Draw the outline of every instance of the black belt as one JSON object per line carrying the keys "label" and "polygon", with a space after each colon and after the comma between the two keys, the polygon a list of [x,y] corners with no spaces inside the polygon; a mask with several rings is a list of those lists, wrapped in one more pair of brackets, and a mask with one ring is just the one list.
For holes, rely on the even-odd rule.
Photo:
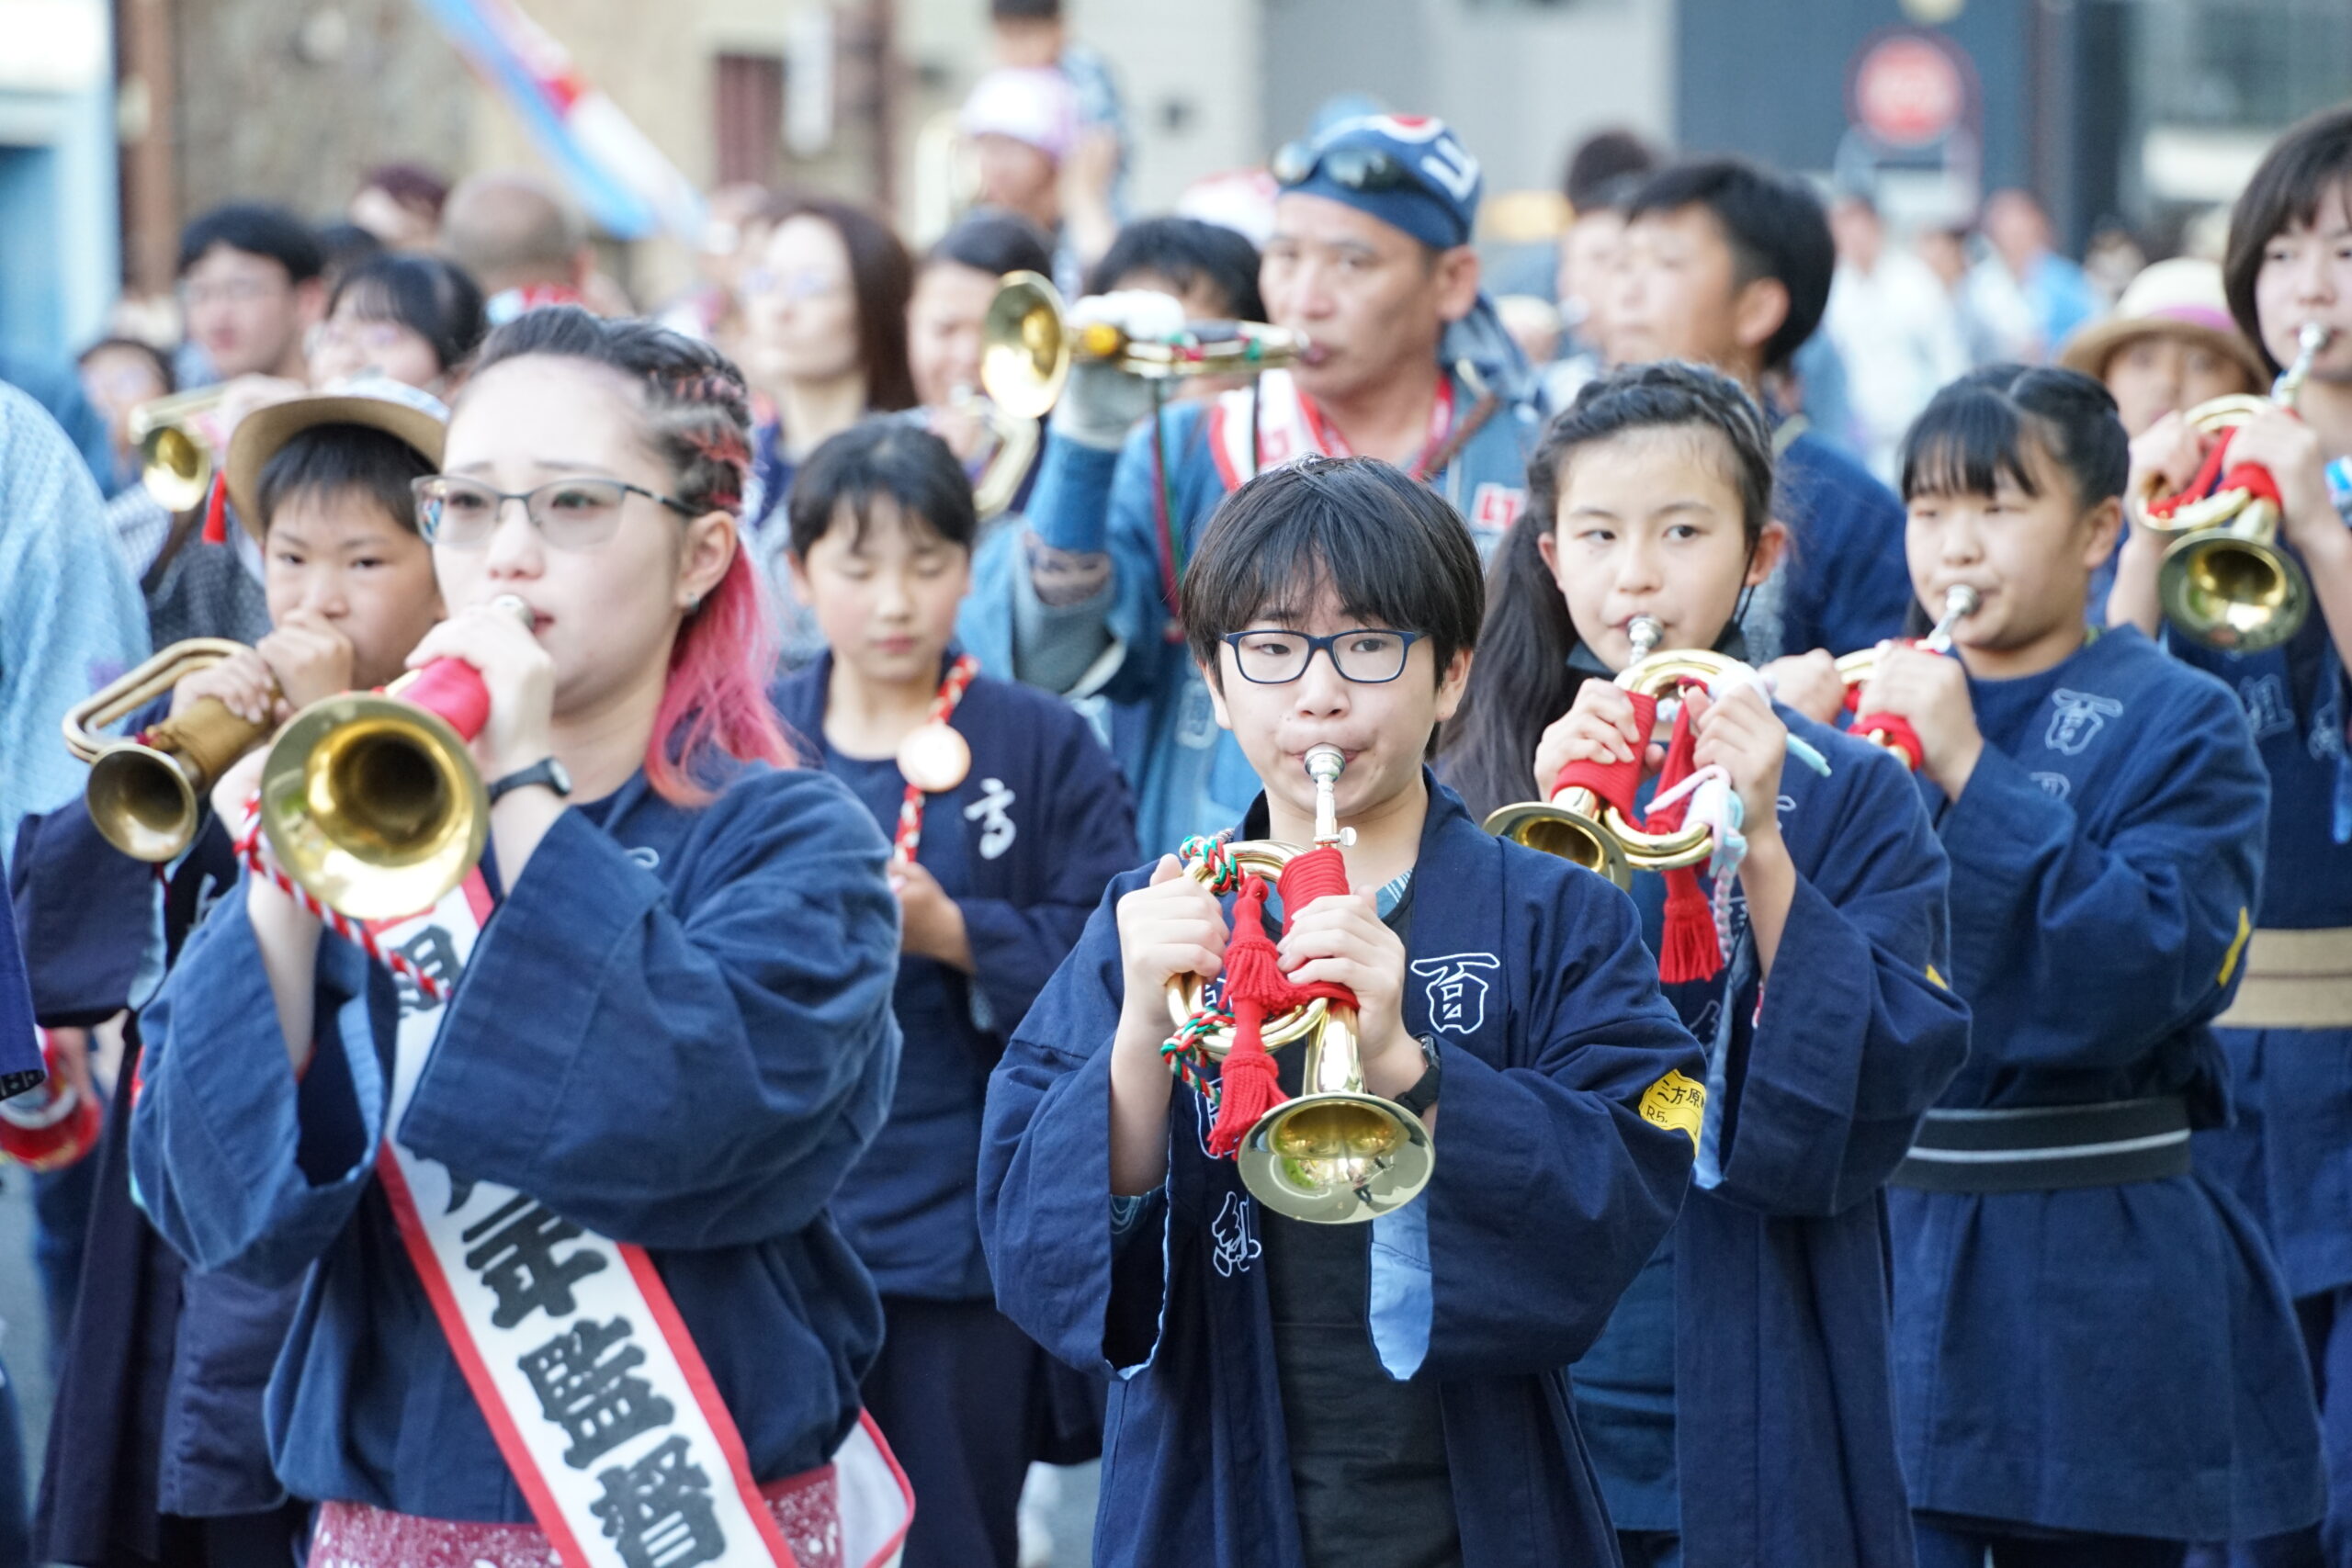
{"label": "black belt", "polygon": [[1926,1112],[1910,1153],[1890,1179],[1893,1184],[1922,1190],[1988,1193],[2110,1186],[2187,1175],[2191,1168],[2189,1119],[2186,1100],[2177,1095],[2089,1105],[1996,1110],[1935,1110]]}

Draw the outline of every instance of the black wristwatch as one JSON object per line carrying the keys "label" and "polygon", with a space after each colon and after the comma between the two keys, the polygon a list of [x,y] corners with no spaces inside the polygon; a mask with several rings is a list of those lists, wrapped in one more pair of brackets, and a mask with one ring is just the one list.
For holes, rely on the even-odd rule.
{"label": "black wristwatch", "polygon": [[1423,1035],[1418,1039],[1425,1064],[1425,1071],[1411,1087],[1394,1098],[1394,1102],[1418,1116],[1425,1112],[1438,1101],[1440,1089],[1441,1061],[1438,1047],[1432,1036]]}
{"label": "black wristwatch", "polygon": [[494,805],[506,795],[518,789],[543,784],[560,797],[569,797],[573,786],[569,772],[558,759],[549,756],[537,763],[510,773],[490,784],[486,793],[489,803]]}

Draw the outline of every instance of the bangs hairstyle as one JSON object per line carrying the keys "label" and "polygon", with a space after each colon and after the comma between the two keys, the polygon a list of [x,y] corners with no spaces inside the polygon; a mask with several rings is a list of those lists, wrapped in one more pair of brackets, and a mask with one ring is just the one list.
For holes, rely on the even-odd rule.
{"label": "bangs hairstyle", "polygon": [[2129,471],[2129,442],[2111,396],[2100,382],[2071,370],[2001,364],[1973,372],[1941,389],[1907,432],[1901,451],[1901,495],[1906,503],[1920,497],[1993,496],[2005,478],[2030,497],[2041,493],[2029,463],[2028,443],[2038,446],[2072,483],[2077,506],[2086,509],[2122,493]]}
{"label": "bangs hairstyle", "polygon": [[412,481],[436,471],[424,454],[392,434],[371,426],[337,423],[312,426],[294,434],[263,464],[254,491],[258,526],[266,537],[282,507],[299,496],[326,503],[354,496],[379,507],[408,533],[419,534]]}
{"label": "bangs hairstyle", "polygon": [[1682,433],[1703,446],[1740,500],[1743,539],[1750,558],[1772,516],[1774,461],[1770,434],[1758,408],[1737,382],[1710,368],[1670,360],[1623,368],[1589,381],[1546,429],[1530,463],[1527,505],[1494,555],[1481,650],[1458,709],[1442,731],[1443,774],[1476,815],[1528,797],[1541,731],[1571,706],[1585,677],[1567,662],[1580,641],[1556,581],[1543,558],[1540,540],[1556,528],[1564,478],[1577,451],[1607,441],[1652,431]]}
{"label": "bangs hairstyle", "polygon": [[2314,223],[2320,202],[2330,190],[2343,191],[2347,206],[2352,206],[2352,107],[2341,107],[2316,113],[2290,129],[2269,149],[2243,189],[2232,211],[2222,268],[2225,296],[2233,317],[2246,338],[2253,343],[2274,376],[2284,371],[2263,340],[2256,300],[2256,285],[2268,244],[2289,228]]}
{"label": "bangs hairstyle", "polygon": [[889,497],[909,527],[969,551],[978,528],[972,487],[958,459],[941,438],[902,417],[875,416],[822,442],[796,474],[787,499],[790,549],[800,559],[832,529],[846,506],[853,529],[852,548],[863,547],[876,497]]}
{"label": "bangs hairstyle", "polygon": [[1337,599],[1341,615],[1368,626],[1419,633],[1431,642],[1438,681],[1457,653],[1476,647],[1485,596],[1476,548],[1463,518],[1441,495],[1376,459],[1311,457],[1257,476],[1226,499],[1214,513],[1183,577],[1180,595],[1183,628],[1193,655],[1221,682],[1218,651],[1223,637],[1258,626],[1303,618],[1326,586]]}
{"label": "bangs hairstyle", "polygon": [[[577,361],[634,394],[640,439],[673,475],[670,492],[695,515],[718,511],[739,514],[751,457],[748,393],[740,371],[718,350],[643,319],[603,320],[574,305],[532,310],[491,333],[471,368],[472,376],[506,360],[537,356]],[[683,622],[672,649],[667,681],[643,761],[650,784],[662,797],[682,807],[708,804],[714,793],[706,782],[725,770],[721,759],[793,766],[793,753],[764,693],[776,663],[773,634],[746,544],[741,535],[721,581]]]}
{"label": "bangs hairstyle", "polygon": [[487,330],[483,295],[468,273],[440,257],[387,252],[358,261],[341,276],[333,291],[326,313],[331,317],[346,300],[362,321],[392,322],[416,333],[431,346],[440,370],[447,375],[479,346]]}

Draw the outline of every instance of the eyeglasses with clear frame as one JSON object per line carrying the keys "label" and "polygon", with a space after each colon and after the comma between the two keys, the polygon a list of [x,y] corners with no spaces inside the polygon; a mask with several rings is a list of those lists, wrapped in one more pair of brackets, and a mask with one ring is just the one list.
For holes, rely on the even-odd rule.
{"label": "eyeglasses with clear frame", "polygon": [[1237,667],[1245,680],[1257,684],[1285,684],[1302,678],[1317,651],[1325,652],[1340,677],[1353,683],[1374,684],[1393,682],[1403,672],[1411,645],[1425,634],[1384,628],[1359,628],[1318,637],[1280,628],[1259,628],[1227,635],[1221,639],[1234,650]]}
{"label": "eyeglasses with clear frame", "polygon": [[641,495],[689,519],[696,513],[678,499],[632,483],[597,476],[555,479],[523,492],[507,492],[473,479],[443,474],[426,476],[412,481],[420,533],[429,544],[471,549],[487,544],[507,502],[522,502],[528,520],[548,547],[568,550],[595,549],[610,540],[616,532],[628,495]]}

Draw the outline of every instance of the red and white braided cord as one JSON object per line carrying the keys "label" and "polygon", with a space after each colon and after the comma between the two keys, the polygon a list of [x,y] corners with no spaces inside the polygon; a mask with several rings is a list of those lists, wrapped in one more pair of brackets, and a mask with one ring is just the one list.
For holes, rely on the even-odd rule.
{"label": "red and white braided cord", "polygon": [[[891,860],[894,866],[912,863],[920,844],[926,794],[917,784],[910,783],[902,798],[894,837]],[[947,724],[979,668],[978,660],[970,654],[959,655],[949,668],[924,723]]]}
{"label": "red and white braided cord", "polygon": [[372,960],[415,984],[424,994],[438,1001],[448,994],[443,983],[424,972],[402,953],[380,947],[366,922],[356,921],[322,903],[309,889],[293,880],[270,852],[260,822],[258,793],[247,800],[235,846],[237,857],[256,877],[267,880],[318,919],[335,934],[358,946]]}

